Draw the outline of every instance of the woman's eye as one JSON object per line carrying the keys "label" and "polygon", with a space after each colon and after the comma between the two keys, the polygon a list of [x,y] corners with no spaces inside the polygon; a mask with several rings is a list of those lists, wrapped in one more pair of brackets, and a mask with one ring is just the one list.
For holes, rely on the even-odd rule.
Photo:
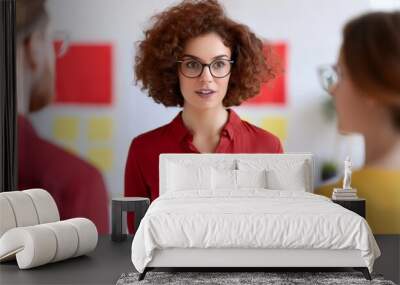
{"label": "woman's eye", "polygon": [[213,67],[218,69],[223,68],[225,67],[226,63],[225,61],[221,60],[220,61],[216,61],[213,63]]}
{"label": "woman's eye", "polygon": [[189,62],[185,62],[187,63],[185,64],[187,68],[194,69],[198,69],[200,65],[198,62],[194,61],[187,61]]}

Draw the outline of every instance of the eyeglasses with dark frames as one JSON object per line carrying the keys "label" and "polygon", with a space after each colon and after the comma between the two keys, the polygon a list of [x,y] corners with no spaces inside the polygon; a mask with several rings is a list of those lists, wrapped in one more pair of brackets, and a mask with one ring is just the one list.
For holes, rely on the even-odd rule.
{"label": "eyeglasses with dark frames", "polygon": [[204,67],[208,67],[212,76],[216,78],[223,78],[227,76],[231,73],[232,66],[234,62],[233,60],[225,59],[216,59],[212,61],[212,62],[208,64],[204,64],[199,61],[191,58],[189,59],[178,60],[179,68],[180,72],[186,77],[191,78],[195,78],[200,77],[203,72]]}
{"label": "eyeglasses with dark frames", "polygon": [[318,69],[318,74],[320,83],[323,89],[329,93],[332,94],[332,92],[337,85],[340,79],[341,75],[340,71],[337,66],[338,65],[326,65],[324,66],[320,66]]}

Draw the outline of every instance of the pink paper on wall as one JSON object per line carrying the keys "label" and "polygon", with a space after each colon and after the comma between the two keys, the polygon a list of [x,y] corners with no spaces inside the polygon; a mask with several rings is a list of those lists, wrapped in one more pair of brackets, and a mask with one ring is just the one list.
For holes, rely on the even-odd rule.
{"label": "pink paper on wall", "polygon": [[67,52],[61,58],[57,58],[56,65],[56,91],[55,102],[65,104],[85,104],[83,105],[93,104],[108,105],[112,103],[112,48],[111,44],[73,44],[68,47]]}
{"label": "pink paper on wall", "polygon": [[[245,102],[244,105],[269,105],[273,104],[280,105],[286,105],[287,101],[286,83],[287,79],[287,73],[286,69],[287,63],[287,45],[284,43],[274,43],[272,46],[274,53],[279,59],[280,68],[281,72],[279,72],[277,77],[268,83],[262,84],[260,92],[257,96],[250,99]],[[269,52],[267,52],[267,45],[265,45],[265,56],[269,56]]]}

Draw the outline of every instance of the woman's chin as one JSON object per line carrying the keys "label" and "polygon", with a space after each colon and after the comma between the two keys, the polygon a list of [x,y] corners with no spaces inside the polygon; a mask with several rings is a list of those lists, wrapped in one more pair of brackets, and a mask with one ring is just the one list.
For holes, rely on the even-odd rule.
{"label": "woman's chin", "polygon": [[196,102],[185,103],[184,106],[184,107],[190,105],[190,109],[191,108],[199,110],[207,110],[223,108],[223,106],[222,102],[214,100],[205,100],[200,101],[200,103],[197,99]]}
{"label": "woman's chin", "polygon": [[337,125],[337,129],[340,134],[345,135],[355,134],[359,132],[358,131],[351,127],[344,124],[339,121]]}

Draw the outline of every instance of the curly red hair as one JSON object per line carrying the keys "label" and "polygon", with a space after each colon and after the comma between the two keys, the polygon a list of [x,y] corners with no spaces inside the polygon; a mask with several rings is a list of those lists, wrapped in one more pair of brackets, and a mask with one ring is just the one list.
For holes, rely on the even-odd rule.
{"label": "curly red hair", "polygon": [[153,23],[152,27],[145,31],[145,39],[139,42],[137,53],[135,59],[136,84],[141,81],[143,90],[148,90],[148,95],[153,98],[155,102],[161,103],[165,106],[183,106],[184,100],[180,90],[178,74],[177,60],[181,57],[185,43],[192,38],[209,33],[215,33],[219,35],[226,46],[230,48],[234,62],[226,96],[223,101],[223,105],[227,107],[240,105],[244,101],[259,94],[261,83],[269,81],[276,76],[276,64],[272,58],[271,48],[265,53],[263,42],[245,25],[235,22],[226,16],[222,7],[216,0],[188,0],[163,12],[152,17]]}

